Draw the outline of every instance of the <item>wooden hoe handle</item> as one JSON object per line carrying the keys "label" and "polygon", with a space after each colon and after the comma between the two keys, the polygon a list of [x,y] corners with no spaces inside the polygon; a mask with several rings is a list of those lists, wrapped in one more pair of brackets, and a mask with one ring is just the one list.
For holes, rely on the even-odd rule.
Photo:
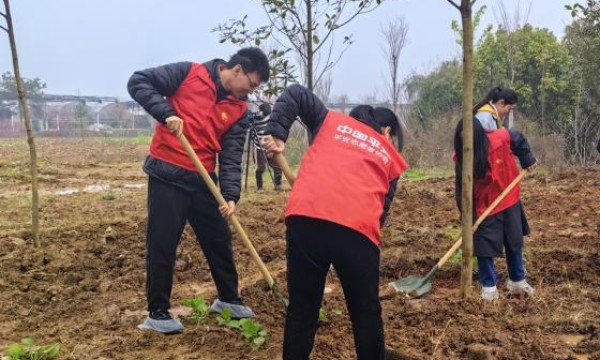
{"label": "wooden hoe handle", "polygon": [[[194,164],[201,176],[220,206],[227,205],[226,201],[203,165],[192,148],[185,135],[181,134],[179,137],[181,144],[188,155]],[[264,278],[272,289],[274,285],[274,281],[266,267],[246,233],[243,229],[236,216],[232,214],[229,219],[229,220],[241,238],[248,251],[249,251],[252,258],[258,266]]]}
{"label": "wooden hoe handle", "polygon": [[[522,170],[519,174],[494,201],[478,218],[473,226],[472,230],[473,234],[479,226],[496,207],[513,189],[521,180],[526,174],[528,170]],[[449,258],[454,255],[454,254],[462,244],[462,236],[457,239],[457,240],[446,254],[438,261],[437,266],[439,268],[446,263]]]}

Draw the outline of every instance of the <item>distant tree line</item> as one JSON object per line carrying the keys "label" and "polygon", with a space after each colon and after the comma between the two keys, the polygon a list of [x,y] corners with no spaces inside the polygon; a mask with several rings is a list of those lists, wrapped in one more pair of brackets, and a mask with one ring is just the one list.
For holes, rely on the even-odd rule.
{"label": "distant tree line", "polygon": [[[518,111],[520,115],[533,124],[541,135],[558,135],[564,140],[563,155],[568,162],[585,165],[597,157],[594,149],[600,135],[600,57],[599,0],[589,0],[587,4],[568,7],[575,17],[574,23],[566,27],[562,42],[546,29],[535,28],[528,24],[512,29],[500,26],[495,30],[489,26],[475,45],[474,53],[475,101],[481,98],[494,86],[503,86],[515,89],[520,95]],[[444,62],[427,75],[412,75],[405,84],[407,96],[412,105],[409,120],[410,125],[424,130],[431,129],[437,119],[442,118],[455,123],[458,117],[462,96],[462,63],[457,59]]]}

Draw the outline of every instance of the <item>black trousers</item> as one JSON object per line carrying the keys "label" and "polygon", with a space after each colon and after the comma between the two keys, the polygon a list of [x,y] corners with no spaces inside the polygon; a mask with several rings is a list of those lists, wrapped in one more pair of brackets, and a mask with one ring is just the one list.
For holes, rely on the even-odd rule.
{"label": "black trousers", "polygon": [[317,329],[319,310],[321,305],[326,277],[329,267],[333,265],[341,281],[352,324],[356,352],[358,360],[375,360],[384,359],[385,349],[383,328],[379,296],[379,265],[380,255],[379,248],[361,233],[328,221],[298,216],[292,216],[287,219],[287,277],[289,301],[284,334],[283,360],[308,360],[313,347],[314,337]]}
{"label": "black trousers", "polygon": [[282,170],[276,165],[272,159],[267,158],[265,152],[257,149],[256,154],[256,172],[255,172],[257,187],[258,189],[262,189],[263,185],[263,173],[265,172],[267,164],[273,171],[273,181],[275,186],[281,186],[282,182]]}
{"label": "black trousers", "polygon": [[150,176],[148,188],[148,219],[146,248],[147,290],[148,311],[153,311],[159,309],[168,310],[170,306],[170,297],[172,289],[173,275],[177,248],[187,219],[195,233],[200,246],[206,258],[219,295],[220,300],[228,302],[239,302],[238,291],[238,276],[233,258],[231,241],[232,237],[228,224],[219,211],[217,202],[207,188],[197,191],[187,191],[181,188],[154,178]]}

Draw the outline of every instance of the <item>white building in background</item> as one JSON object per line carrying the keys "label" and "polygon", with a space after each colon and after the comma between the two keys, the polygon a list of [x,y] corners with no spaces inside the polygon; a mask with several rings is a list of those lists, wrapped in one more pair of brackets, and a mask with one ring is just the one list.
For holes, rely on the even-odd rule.
{"label": "white building in background", "polygon": [[[60,95],[44,94],[41,100],[29,102],[30,113],[35,131],[39,133],[59,133],[67,135],[71,133],[85,131],[126,134],[142,130],[149,130],[153,128],[154,122],[139,105],[132,101],[121,101],[117,98],[107,97]],[[0,136],[23,132],[24,126],[21,119],[19,106],[17,100],[3,101],[0,105]]]}

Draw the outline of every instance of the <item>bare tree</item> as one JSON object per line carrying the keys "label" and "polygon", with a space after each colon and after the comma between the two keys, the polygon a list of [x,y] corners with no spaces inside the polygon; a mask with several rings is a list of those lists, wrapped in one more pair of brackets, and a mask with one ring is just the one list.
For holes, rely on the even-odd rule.
{"label": "bare tree", "polygon": [[[257,46],[265,39],[271,38],[278,43],[280,48],[291,49],[295,55],[299,56],[299,61],[302,71],[303,83],[313,91],[324,75],[336,65],[345,51],[352,42],[352,35],[344,35],[340,41],[334,40],[339,30],[358,16],[373,11],[383,0],[330,0],[326,1],[312,0],[260,0],[264,10],[269,20],[269,24],[250,31],[245,28],[247,16],[240,20],[232,20],[228,23],[219,26],[213,30],[220,33],[221,42],[230,41],[235,44],[244,42],[251,38]],[[336,45],[342,45],[343,49],[336,51]]]}
{"label": "bare tree", "polygon": [[403,17],[399,17],[381,26],[380,32],[384,41],[383,50],[388,69],[389,80],[387,79],[389,94],[389,100],[392,105],[394,112],[398,113],[398,107],[400,95],[401,87],[399,76],[399,72],[400,56],[403,49],[407,43],[408,25]]}
{"label": "bare tree", "polygon": [[463,298],[470,298],[472,285],[473,227],[473,199],[472,195],[473,187],[473,123],[472,118],[473,96],[473,30],[472,7],[476,0],[461,0],[460,6],[452,0],[446,0],[453,6],[460,11],[462,24],[463,66],[463,104],[462,108],[463,130],[463,147],[461,212],[462,228],[462,246],[463,260],[461,276],[461,287],[460,291]]}
{"label": "bare tree", "polygon": [[498,14],[494,11],[497,23],[507,32],[508,38],[506,53],[509,66],[509,87],[514,87],[514,83],[516,75],[516,60],[517,46],[513,34],[525,24],[527,23],[531,9],[531,0],[528,0],[524,7],[521,6],[521,0],[518,1],[512,14],[512,16],[507,9],[505,2],[498,0]]}
{"label": "bare tree", "polygon": [[374,106],[379,104],[382,103],[381,98],[380,93],[376,87],[369,92],[364,94],[360,97],[359,103],[364,104],[368,104]]}
{"label": "bare tree", "polygon": [[17,88],[20,109],[23,116],[26,128],[28,142],[30,153],[30,168],[32,187],[32,236],[36,247],[40,247],[39,230],[39,203],[38,180],[37,156],[32,125],[25,87],[20,72],[16,43],[10,7],[9,0],[3,0],[5,8],[5,13],[0,12],[0,16],[4,17],[6,21],[6,27],[0,25],[0,28],[7,32],[9,39],[12,55],[13,65]]}
{"label": "bare tree", "polygon": [[324,103],[328,103],[331,95],[331,90],[333,83],[333,79],[331,74],[330,72],[328,73],[322,77],[321,81],[316,85],[315,89],[315,93]]}

